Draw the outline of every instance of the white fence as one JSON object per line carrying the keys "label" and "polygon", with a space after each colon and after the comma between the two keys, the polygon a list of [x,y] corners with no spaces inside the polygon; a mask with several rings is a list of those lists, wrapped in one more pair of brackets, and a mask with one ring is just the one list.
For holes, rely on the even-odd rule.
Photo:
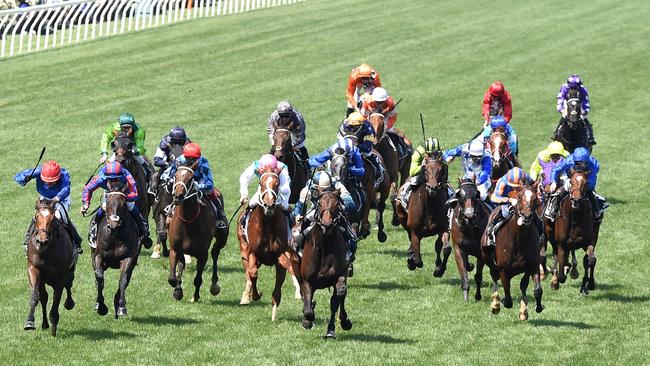
{"label": "white fence", "polygon": [[0,37],[1,41],[0,58],[10,57],[21,53],[38,51],[120,33],[131,32],[201,17],[211,17],[244,12],[257,9],[297,3],[306,0],[69,0],[56,3],[0,11]]}

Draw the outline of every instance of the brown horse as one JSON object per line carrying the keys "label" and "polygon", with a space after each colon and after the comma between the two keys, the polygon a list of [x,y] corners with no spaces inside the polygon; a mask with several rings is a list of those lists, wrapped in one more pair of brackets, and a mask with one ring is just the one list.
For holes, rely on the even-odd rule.
{"label": "brown horse", "polygon": [[[368,160],[364,158],[364,168],[366,172],[361,179],[361,183],[364,188],[367,204],[363,208],[361,215],[361,223],[359,233],[359,239],[365,238],[370,234],[371,226],[369,219],[370,210],[375,208],[376,212],[377,235],[378,241],[383,243],[388,239],[384,229],[383,214],[386,207],[386,201],[389,197],[391,184],[387,176],[376,189],[375,187],[375,168]],[[373,148],[372,152],[376,154],[380,165],[385,166],[383,160]]]}
{"label": "brown horse", "polygon": [[289,225],[287,216],[277,202],[279,183],[279,175],[270,169],[261,173],[259,187],[260,191],[259,200],[249,214],[247,223],[245,228],[238,224],[237,234],[240,244],[240,251],[246,278],[246,286],[239,304],[245,305],[249,304],[251,300],[258,301],[262,295],[257,288],[258,270],[261,265],[275,266],[276,270],[275,288],[272,294],[272,322],[276,319],[278,307],[281,300],[281,289],[286,275],[286,271],[290,266],[297,279],[298,283],[302,286],[302,279],[300,275],[300,260],[297,254],[289,245]]}
{"label": "brown horse", "polygon": [[486,227],[490,211],[486,204],[481,201],[480,194],[477,189],[475,179],[469,179],[459,180],[459,188],[451,199],[448,201],[453,210],[451,221],[451,237],[454,245],[456,262],[461,279],[461,287],[464,299],[467,303],[469,288],[468,271],[471,271],[473,267],[468,260],[468,256],[471,255],[477,258],[476,272],[474,276],[476,287],[475,300],[481,300],[482,296],[480,290],[483,274],[483,268],[484,264],[481,253],[481,248],[480,243],[481,237]]}
{"label": "brown horse", "polygon": [[35,321],[34,314],[36,305],[41,301],[43,316],[42,329],[47,329],[49,325],[46,315],[48,296],[45,285],[50,285],[54,289],[53,301],[49,316],[52,327],[51,332],[52,336],[56,336],[59,319],[59,306],[64,287],[68,296],[63,306],[70,311],[75,305],[72,296],[71,289],[73,285],[77,259],[72,241],[64,225],[55,215],[55,202],[47,199],[42,199],[36,203],[36,212],[34,218],[34,231],[28,241],[27,253],[28,267],[28,275],[31,291],[29,315],[24,325],[25,330],[35,330]]}
{"label": "brown horse", "polygon": [[125,292],[131,278],[132,272],[136,265],[141,248],[138,238],[138,230],[135,222],[128,210],[126,199],[127,186],[109,186],[109,191],[106,195],[105,212],[97,226],[97,241],[96,248],[92,248],[91,255],[98,293],[95,308],[99,315],[105,316],[109,311],[104,301],[103,291],[104,287],[104,271],[109,268],[120,268],[119,286],[114,298],[115,318],[127,315]]}
{"label": "brown horse", "polygon": [[[493,314],[498,314],[500,310],[498,283],[500,278],[504,291],[503,305],[507,308],[511,308],[513,304],[510,289],[510,281],[516,275],[523,273],[520,283],[520,289],[522,297],[520,304],[519,319],[523,321],[528,319],[528,299],[526,293],[531,276],[535,284],[534,295],[536,302],[536,312],[541,312],[544,308],[541,301],[542,297],[542,290],[539,272],[540,235],[537,226],[534,222],[538,203],[537,190],[537,183],[532,186],[525,186],[511,193],[516,193],[517,203],[514,207],[515,213],[507,219],[503,226],[495,235],[496,248],[487,246],[487,231],[483,233],[481,240],[483,262],[488,265],[492,279],[492,300],[491,309]],[[501,207],[497,207],[490,216],[491,221],[501,208]]]}
{"label": "brown horse", "polygon": [[[447,189],[448,173],[448,167],[445,161],[440,158],[434,158],[427,155],[424,160],[424,166],[421,172],[421,179],[424,183],[415,188],[411,194],[407,210],[401,205],[397,205],[397,212],[402,226],[406,229],[410,242],[408,253],[407,266],[409,270],[423,267],[420,251],[420,245],[422,238],[437,235],[435,244],[436,256],[436,265],[433,275],[440,278],[444,273],[451,250],[449,240],[447,210],[446,202],[450,196]],[[442,251],[444,258],[440,259]]]}
{"label": "brown horse", "polygon": [[[192,167],[178,166],[173,183],[173,198],[174,210],[168,226],[168,236],[170,243],[170,253],[169,258],[170,264],[168,282],[174,288],[173,298],[180,301],[183,297],[182,277],[186,264],[184,254],[194,256],[197,260],[194,282],[195,289],[191,302],[197,302],[200,298],[200,288],[203,282],[202,275],[205,268],[212,239],[216,239],[211,251],[212,265],[212,283],[209,292],[214,296],[218,295],[220,291],[218,283],[218,258],[221,250],[226,244],[228,236],[228,226],[220,230],[216,228],[216,218],[209,199],[197,188],[197,184],[194,178],[194,170],[199,161],[195,161]],[[220,201],[223,206],[223,197],[219,195]]]}
{"label": "brown horse", "polygon": [[[568,264],[568,253],[582,248],[586,253],[583,259],[583,265],[585,271],[580,289],[581,294],[588,295],[590,290],[595,290],[594,271],[597,259],[594,251],[597,243],[601,221],[594,221],[591,204],[586,196],[587,183],[589,172],[574,170],[570,177],[570,194],[560,203],[559,214],[549,232],[549,240],[553,248],[554,254],[553,276],[551,284],[552,289],[559,289],[559,283],[563,283],[567,280],[564,269]],[[574,264],[571,269],[575,269],[577,275],[577,269]],[[572,270],[572,277],[577,277]]]}
{"label": "brown horse", "polygon": [[[159,258],[162,250],[162,256],[167,257],[169,256],[169,251],[167,245],[167,221],[168,215],[167,210],[172,209],[172,181],[170,179],[165,182],[162,181],[158,184],[155,199],[152,205],[152,216],[155,221],[156,227],[157,241],[152,253],[151,257],[155,259]],[[182,154],[183,145],[179,144],[171,144],[171,148],[170,157],[174,160]],[[157,174],[161,175],[166,168],[161,168]],[[171,164],[172,160],[167,162]]]}
{"label": "brown horse", "polygon": [[[409,169],[411,162],[411,155],[399,156],[397,150],[395,142],[391,138],[388,131],[386,131],[386,122],[383,114],[379,113],[374,113],[369,116],[369,121],[375,131],[374,140],[375,138],[374,147],[382,158],[387,172],[390,179],[390,201],[393,206],[393,213],[392,222],[394,226],[399,225],[399,220],[396,213],[395,206],[395,200],[398,188],[402,186],[409,177]],[[394,134],[395,138],[400,138],[398,135]]]}
{"label": "brown horse", "polygon": [[292,122],[287,126],[276,126],[273,135],[273,144],[271,152],[277,159],[287,165],[288,172],[291,179],[291,194],[289,199],[289,203],[295,204],[299,199],[300,192],[307,182],[309,178],[309,172],[304,164],[300,163],[299,159],[294,151],[292,144],[292,137],[290,131],[294,122]]}
{"label": "brown horse", "polygon": [[313,322],[315,318],[314,310],[315,304],[312,300],[315,290],[334,287],[330,301],[331,316],[328,325],[326,337],[335,339],[335,321],[336,313],[340,308],[340,317],[341,327],[345,330],[351,329],[352,323],[348,318],[345,308],[345,300],[347,292],[346,277],[347,272],[346,257],[346,243],[341,230],[342,225],[345,225],[340,199],[340,192],[334,191],[325,191],[319,193],[317,206],[314,217],[314,227],[305,237],[302,261],[301,262],[302,290],[304,306],[303,311],[304,317],[302,324],[304,328],[309,329],[313,326]]}
{"label": "brown horse", "polygon": [[512,152],[508,144],[508,140],[502,128],[498,128],[493,131],[487,143],[487,148],[491,154],[492,165],[490,178],[492,182],[490,192],[493,191],[497,181],[507,173],[511,168],[520,166],[519,162]]}

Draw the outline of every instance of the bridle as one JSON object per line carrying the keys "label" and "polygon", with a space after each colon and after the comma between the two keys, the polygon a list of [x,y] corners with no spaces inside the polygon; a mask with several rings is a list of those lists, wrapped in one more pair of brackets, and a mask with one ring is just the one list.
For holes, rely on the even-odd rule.
{"label": "bridle", "polygon": [[[176,177],[174,177],[174,181],[172,189],[172,193],[174,193],[177,186],[182,186],[184,192],[183,196],[179,198],[175,196],[173,197],[177,205],[183,202],[188,199],[196,196],[200,204],[203,193],[197,188],[198,186],[194,178],[194,172],[192,168],[183,166],[179,166],[177,169],[177,172],[181,171],[185,171],[191,173],[191,177],[188,183],[181,181],[176,181]],[[189,188],[187,187],[189,183]]]}
{"label": "bridle", "polygon": [[[341,200],[339,196],[335,192],[331,191],[325,191],[320,194],[318,200],[319,204],[318,204],[314,213],[314,222],[318,224],[321,228],[324,233],[328,232],[332,227],[339,223],[342,218],[341,204]],[[336,198],[337,204],[332,207],[321,209],[320,203],[322,198],[325,195],[333,196]],[[323,213],[329,212],[333,218],[331,223],[325,224],[321,221]]]}
{"label": "bridle", "polygon": [[[265,212],[273,207],[277,204],[278,193],[267,183],[261,192],[259,197],[260,205],[264,208]],[[266,172],[261,174],[260,179],[260,186],[262,186],[262,182],[265,176],[269,176],[274,177],[279,180],[279,175],[273,172]],[[265,203],[263,197],[268,194],[271,195],[273,203],[269,204]]]}

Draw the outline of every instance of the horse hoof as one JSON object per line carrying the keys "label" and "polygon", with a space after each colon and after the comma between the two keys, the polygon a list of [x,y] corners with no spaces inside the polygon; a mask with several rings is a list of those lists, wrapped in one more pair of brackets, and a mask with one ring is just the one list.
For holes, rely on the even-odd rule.
{"label": "horse hoof", "polygon": [[313,311],[311,312],[304,313],[304,319],[313,322],[315,319],[315,315]]}
{"label": "horse hoof", "polygon": [[183,297],[183,290],[180,288],[175,288],[173,292],[173,298],[176,300],[181,300]]}
{"label": "horse hoof", "polygon": [[302,326],[303,328],[308,330],[312,328],[313,326],[313,322],[306,319],[303,319],[302,322]]}
{"label": "horse hoof", "polygon": [[387,239],[387,234],[384,232],[383,231],[379,231],[377,236],[380,243],[384,243]]}
{"label": "horse hoof", "polygon": [[350,330],[352,327],[352,322],[348,319],[342,319],[340,323],[343,330]]}
{"label": "horse hoof", "polygon": [[441,266],[434,268],[433,275],[435,277],[442,277],[446,269],[445,267]]}
{"label": "horse hoof", "polygon": [[350,263],[347,270],[347,276],[348,278],[353,277],[354,273],[354,268],[352,263]]}
{"label": "horse hoof", "polygon": [[503,302],[504,307],[509,309],[512,308],[513,304],[512,299],[510,298],[505,298],[504,297]]}
{"label": "horse hoof", "polygon": [[492,314],[496,314],[495,315],[500,313],[500,306],[498,302],[491,304],[491,310]]}
{"label": "horse hoof", "polygon": [[480,294],[476,294],[475,296],[475,300],[478,301],[480,301],[482,299],[482,295]]}
{"label": "horse hoof", "polygon": [[519,320],[522,321],[527,321],[528,319],[528,312],[527,310],[525,311],[520,313],[519,316]]}
{"label": "horse hoof", "polygon": [[588,290],[595,290],[596,286],[595,285],[595,280],[589,279],[587,283],[587,286]]}
{"label": "horse hoof", "polygon": [[108,307],[103,303],[99,304],[98,304],[96,308],[98,314],[102,316],[104,316],[108,314]]}
{"label": "horse hoof", "polygon": [[570,275],[572,279],[578,279],[580,275],[579,270],[577,267],[578,266],[572,266],[571,270],[570,271]]}
{"label": "horse hoof", "polygon": [[262,297],[262,293],[260,292],[256,294],[254,293],[253,292],[252,299],[254,301],[259,301]]}
{"label": "horse hoof", "polygon": [[73,299],[70,297],[68,297],[64,303],[64,308],[67,310],[71,310],[75,307],[75,303]]}
{"label": "horse hoof", "polygon": [[117,316],[127,316],[127,308],[125,307],[119,307],[117,311]]}
{"label": "horse hoof", "polygon": [[589,289],[585,286],[581,286],[580,290],[580,294],[584,296],[588,296],[589,294]]}
{"label": "horse hoof", "polygon": [[415,260],[411,258],[408,258],[407,261],[407,266],[410,271],[414,271],[416,269]]}
{"label": "horse hoof", "polygon": [[34,321],[26,321],[24,325],[24,330],[34,330],[36,329]]}
{"label": "horse hoof", "polygon": [[186,254],[184,254],[185,263],[186,265],[192,263],[192,257]]}
{"label": "horse hoof", "polygon": [[210,291],[211,295],[216,296],[219,294],[221,290],[220,286],[216,283],[215,283],[210,287]]}
{"label": "horse hoof", "polygon": [[543,272],[541,272],[540,275],[540,281],[544,281],[546,278],[546,274]]}
{"label": "horse hoof", "polygon": [[556,290],[560,289],[558,288],[560,287],[558,282],[556,278],[553,278],[551,281],[551,289]]}
{"label": "horse hoof", "polygon": [[469,272],[473,271],[475,267],[472,263],[468,261],[466,265],[466,270]]}
{"label": "horse hoof", "polygon": [[192,297],[189,302],[192,303],[198,303],[200,298],[198,297]]}
{"label": "horse hoof", "polygon": [[249,305],[251,301],[250,298],[243,298],[241,299],[239,304],[242,305]]}
{"label": "horse hoof", "polygon": [[398,218],[393,218],[391,221],[391,225],[396,227],[400,225],[400,222]]}
{"label": "horse hoof", "polygon": [[538,313],[541,313],[545,308],[543,304],[537,304],[536,307],[535,311]]}
{"label": "horse hoof", "polygon": [[152,247],[153,243],[153,241],[148,237],[144,237],[141,242],[143,246],[145,249],[149,249]]}
{"label": "horse hoof", "polygon": [[420,261],[416,261],[416,263],[415,264],[417,268],[423,268],[423,263],[420,259]]}
{"label": "horse hoof", "polygon": [[330,331],[328,331],[325,337],[325,339],[336,339],[336,334],[334,330]]}
{"label": "horse hoof", "polygon": [[43,322],[41,328],[44,330],[46,330],[50,328],[49,322],[48,324],[45,320],[45,322]]}
{"label": "horse hoof", "polygon": [[160,244],[156,244],[154,247],[154,248],[150,257],[153,259],[158,259],[161,257],[161,253],[160,252],[161,248]]}
{"label": "horse hoof", "polygon": [[51,335],[54,337],[56,337],[57,331],[57,326],[58,325],[54,324],[53,323],[51,331]]}

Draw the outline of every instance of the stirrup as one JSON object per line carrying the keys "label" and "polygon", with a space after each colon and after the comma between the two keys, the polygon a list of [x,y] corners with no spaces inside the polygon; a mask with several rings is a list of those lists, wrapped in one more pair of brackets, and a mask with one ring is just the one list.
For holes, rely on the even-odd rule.
{"label": "stirrup", "polygon": [[216,221],[216,227],[219,229],[223,229],[227,227],[227,225],[224,220],[219,219],[217,220]]}

